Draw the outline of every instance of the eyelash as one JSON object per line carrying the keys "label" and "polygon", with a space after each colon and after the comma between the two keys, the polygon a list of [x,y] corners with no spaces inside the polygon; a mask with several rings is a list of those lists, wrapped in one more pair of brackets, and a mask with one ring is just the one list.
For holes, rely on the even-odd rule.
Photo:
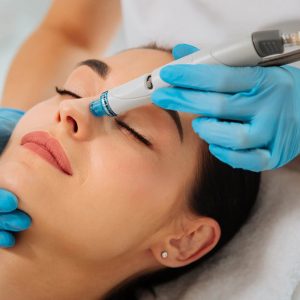
{"label": "eyelash", "polygon": [[63,96],[64,95],[68,95],[77,99],[83,98],[82,97],[68,90],[62,88],[56,87],[55,88],[55,89],[58,94]]}
{"label": "eyelash", "polygon": [[[129,125],[122,121],[118,119],[115,119],[116,122],[118,126],[123,128],[127,130],[132,136],[140,142],[149,147],[153,146],[152,145],[152,143],[142,135],[132,128]],[[56,92],[60,95],[67,95],[76,98],[81,98],[80,96],[68,90],[55,87]]]}
{"label": "eyelash", "polygon": [[144,144],[148,147],[152,147],[152,143],[142,135],[128,125],[124,122],[118,119],[115,119],[117,125],[125,129],[135,138],[140,142],[142,142]]}

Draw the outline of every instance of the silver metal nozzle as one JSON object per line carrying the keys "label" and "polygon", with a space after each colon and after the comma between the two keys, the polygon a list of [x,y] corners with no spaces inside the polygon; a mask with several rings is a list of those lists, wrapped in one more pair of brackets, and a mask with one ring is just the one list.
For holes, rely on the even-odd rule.
{"label": "silver metal nozzle", "polygon": [[299,45],[300,47],[300,31],[293,33],[286,33],[282,34],[282,38],[285,45],[288,46],[295,46]]}

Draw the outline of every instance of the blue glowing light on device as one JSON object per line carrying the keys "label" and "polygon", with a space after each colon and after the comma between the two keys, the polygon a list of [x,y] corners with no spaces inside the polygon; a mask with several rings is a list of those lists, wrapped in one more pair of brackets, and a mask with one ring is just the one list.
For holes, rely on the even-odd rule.
{"label": "blue glowing light on device", "polygon": [[90,111],[96,116],[109,116],[113,117],[118,115],[111,109],[109,104],[108,101],[108,96],[107,98],[108,91],[107,91],[103,93],[102,93],[100,97],[99,101],[95,101],[90,104]]}

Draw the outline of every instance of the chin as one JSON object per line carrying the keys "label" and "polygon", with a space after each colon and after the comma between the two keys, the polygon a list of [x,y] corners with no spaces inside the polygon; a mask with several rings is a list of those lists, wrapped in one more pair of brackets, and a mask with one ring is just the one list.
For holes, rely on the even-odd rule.
{"label": "chin", "polygon": [[42,196],[46,190],[50,190],[53,189],[55,183],[60,175],[58,171],[52,166],[41,158],[36,154],[22,146],[17,145],[12,147],[1,156],[0,161],[0,168],[1,172],[0,177],[0,187],[4,184],[6,185],[1,188],[11,188],[13,192],[22,191],[29,192],[35,188],[39,189]]}
{"label": "chin", "polygon": [[46,186],[47,182],[45,174],[41,175],[41,168],[37,168],[37,167],[34,161],[32,161],[32,157],[27,156],[21,151],[6,151],[4,155],[0,159],[0,188],[5,189],[13,193],[17,196],[19,204],[18,208],[30,214],[28,205],[32,203],[38,194],[43,195],[45,190],[49,190],[49,186]]}

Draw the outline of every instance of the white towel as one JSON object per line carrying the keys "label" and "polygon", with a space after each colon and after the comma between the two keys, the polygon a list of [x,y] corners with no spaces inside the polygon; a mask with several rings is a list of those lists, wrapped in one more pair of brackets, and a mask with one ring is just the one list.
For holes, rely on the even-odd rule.
{"label": "white towel", "polygon": [[[263,173],[260,191],[257,204],[250,220],[227,246],[203,266],[176,280],[156,288],[159,300],[245,300],[300,300],[300,284],[296,292],[297,285],[300,281],[300,172],[286,168],[282,168],[277,170]],[[149,295],[144,299],[151,299]]]}

